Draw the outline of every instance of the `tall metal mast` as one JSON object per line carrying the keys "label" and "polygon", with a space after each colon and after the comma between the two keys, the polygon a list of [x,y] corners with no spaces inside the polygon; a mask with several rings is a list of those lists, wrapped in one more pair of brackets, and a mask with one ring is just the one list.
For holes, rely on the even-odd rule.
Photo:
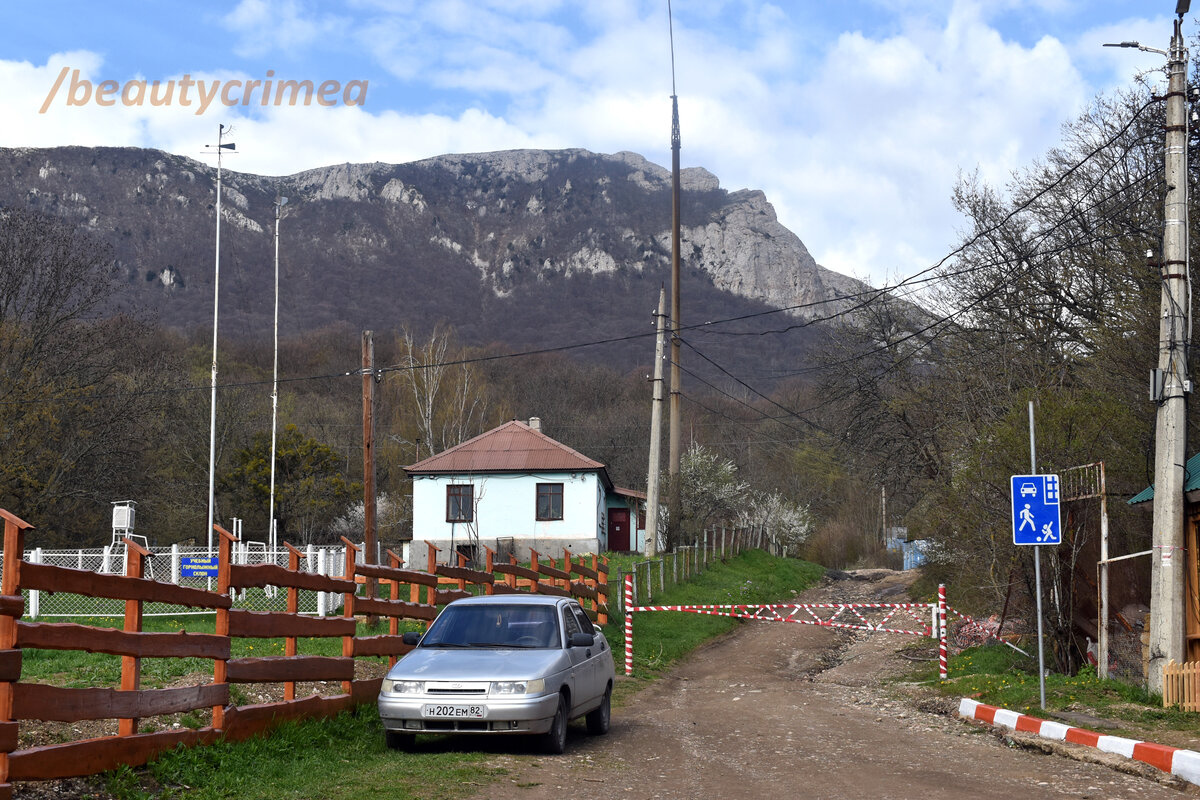
{"label": "tall metal mast", "polygon": [[279,239],[282,208],[288,201],[288,197],[277,196],[275,204],[274,269],[275,286],[274,301],[274,351],[272,397],[272,419],[268,530],[268,546],[272,553],[277,545],[275,515],[274,517],[277,435],[278,385],[279,363]]}
{"label": "tall metal mast", "polygon": [[217,356],[220,255],[221,198],[222,158],[224,149],[235,150],[235,143],[223,143],[224,125],[220,124],[216,149],[217,158],[216,213],[216,228],[214,278],[213,336],[211,376],[210,428],[209,473],[207,528],[207,549],[210,556],[213,552],[213,535],[215,492],[216,403],[216,395],[218,372]]}

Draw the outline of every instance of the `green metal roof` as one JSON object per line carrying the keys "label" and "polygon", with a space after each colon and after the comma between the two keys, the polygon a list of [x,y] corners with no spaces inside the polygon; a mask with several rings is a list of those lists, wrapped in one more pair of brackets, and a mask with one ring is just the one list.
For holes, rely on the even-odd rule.
{"label": "green metal roof", "polygon": [[[1184,488],[1185,495],[1189,495],[1193,492],[1200,490],[1200,453],[1196,453],[1188,460],[1185,466],[1186,482]],[[1153,500],[1154,494],[1154,488],[1152,484],[1129,500],[1127,504],[1134,505],[1139,504]]]}

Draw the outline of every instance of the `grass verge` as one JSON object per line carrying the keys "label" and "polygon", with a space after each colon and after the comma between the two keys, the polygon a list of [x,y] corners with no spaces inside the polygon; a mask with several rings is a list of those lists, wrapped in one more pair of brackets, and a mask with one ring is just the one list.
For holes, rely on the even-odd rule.
{"label": "grass verge", "polygon": [[160,797],[169,800],[216,800],[228,798],[243,800],[278,800],[282,798],[322,798],[326,800],[385,797],[397,800],[454,800],[504,773],[488,763],[491,757],[486,753],[444,751],[399,753],[386,749],[377,712],[368,705],[353,713],[344,713],[332,719],[285,724],[268,736],[235,743],[219,743],[212,746],[176,749],[153,762],[144,771],[122,770],[107,775],[106,788],[121,800],[147,800]]}
{"label": "grass verge", "polygon": [[1070,712],[1094,717],[1118,724],[1118,728],[1103,731],[1166,744],[1162,735],[1155,737],[1155,732],[1167,732],[1167,738],[1178,740],[1172,733],[1200,738],[1200,714],[1163,708],[1161,696],[1117,680],[1100,680],[1093,667],[1085,667],[1074,676],[1051,673],[1045,678],[1046,710],[1040,708],[1040,692],[1036,661],[1001,645],[992,645],[965,649],[949,661],[949,679],[938,681],[936,663],[924,668],[914,677],[935,686],[943,694],[955,697],[965,697],[1033,716],[1050,719],[1057,712]]}

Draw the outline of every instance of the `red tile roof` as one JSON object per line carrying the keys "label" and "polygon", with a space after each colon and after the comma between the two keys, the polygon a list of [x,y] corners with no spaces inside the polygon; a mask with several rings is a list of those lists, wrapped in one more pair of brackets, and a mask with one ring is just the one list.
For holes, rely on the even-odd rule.
{"label": "red tile roof", "polygon": [[600,471],[606,485],[610,483],[604,465],[587,457],[517,420],[513,420],[443,452],[404,468],[410,474],[565,471]]}

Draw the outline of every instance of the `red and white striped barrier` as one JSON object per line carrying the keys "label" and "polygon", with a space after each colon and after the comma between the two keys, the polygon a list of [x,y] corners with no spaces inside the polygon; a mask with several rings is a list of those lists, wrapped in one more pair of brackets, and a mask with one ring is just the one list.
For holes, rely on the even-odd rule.
{"label": "red and white striped barrier", "polygon": [[946,592],[944,584],[939,584],[937,609],[939,640],[939,676],[944,681],[948,676],[947,616]]}
{"label": "red and white striped barrier", "polygon": [[624,577],[624,598],[625,620],[624,628],[625,640],[625,673],[628,677],[633,674],[633,642],[632,638],[633,630],[633,577],[631,573]]}
{"label": "red and white striped barrier", "polygon": [[[937,636],[940,640],[941,677],[947,678],[947,659],[945,586],[939,586],[939,603],[878,603],[760,604],[699,604],[660,606],[633,606],[633,575],[625,575],[625,645],[626,675],[633,675],[633,614],[639,612],[672,611],[753,620],[791,623],[845,629],[932,637]],[[898,616],[919,626],[915,629],[894,627],[894,619]],[[870,620],[864,612],[882,612],[879,619]],[[935,616],[929,625],[918,610]]]}
{"label": "red and white striped barrier", "polygon": [[[932,628],[920,617],[912,613],[912,609],[930,610],[930,604],[803,604],[737,605],[712,605],[638,606],[630,609],[635,612],[660,611],[672,611],[764,621],[784,622],[828,627],[897,633],[921,636],[932,636]],[[901,612],[905,612],[909,620],[922,627],[918,629],[906,629],[891,627],[892,620]],[[889,610],[881,619],[873,622],[863,615],[864,610],[874,611]],[[833,610],[833,614],[823,617],[815,610]]]}
{"label": "red and white striped barrier", "polygon": [[1102,734],[980,703],[964,697],[960,702],[959,713],[962,717],[1017,731],[1030,733],[1044,738],[1087,746],[1142,762],[1196,785],[1200,785],[1200,754],[1194,751]]}

